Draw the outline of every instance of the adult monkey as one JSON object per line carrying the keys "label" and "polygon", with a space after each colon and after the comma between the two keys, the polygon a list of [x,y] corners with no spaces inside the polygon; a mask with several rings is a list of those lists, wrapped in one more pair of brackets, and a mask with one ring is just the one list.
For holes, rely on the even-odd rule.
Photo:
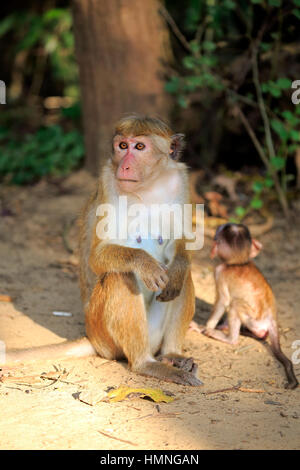
{"label": "adult monkey", "polygon": [[[145,239],[139,235],[107,240],[99,238],[97,211],[105,204],[118,209],[121,196],[126,196],[129,207],[136,203],[142,203],[149,214],[154,206],[176,204],[182,207],[189,202],[189,188],[186,164],[178,162],[182,146],[182,134],[174,134],[168,126],[159,119],[139,116],[128,116],[117,123],[113,140],[113,153],[102,168],[96,190],[89,199],[79,219],[80,231],[80,285],[85,314],[87,338],[23,351],[7,351],[6,363],[37,359],[70,356],[78,357],[97,353],[104,358],[112,359],[127,358],[132,369],[138,373],[181,384],[197,386],[203,383],[196,377],[197,367],[192,358],[185,358],[181,352],[184,337],[194,313],[195,299],[190,266],[190,254],[186,251],[184,238],[175,240],[174,236],[164,240],[161,233],[149,233]],[[160,352],[159,361],[153,357]]]}
{"label": "adult monkey", "polygon": [[[174,134],[169,127],[159,119],[140,116],[128,116],[117,123],[113,140],[113,155],[102,168],[97,189],[90,198],[80,218],[80,284],[85,313],[87,337],[99,355],[109,359],[127,358],[132,370],[145,375],[181,384],[197,386],[203,383],[196,377],[197,367],[192,358],[185,358],[181,353],[183,339],[194,314],[195,299],[190,267],[190,255],[185,249],[185,239],[163,239],[160,233],[149,233],[146,239],[139,235],[123,239],[103,240],[97,231],[97,208],[106,203],[117,208],[120,196],[127,196],[128,205],[141,202],[149,212],[152,204],[184,204],[189,202],[189,191],[186,165],[178,162],[182,145],[182,134]],[[160,352],[159,361],[153,357]]]}

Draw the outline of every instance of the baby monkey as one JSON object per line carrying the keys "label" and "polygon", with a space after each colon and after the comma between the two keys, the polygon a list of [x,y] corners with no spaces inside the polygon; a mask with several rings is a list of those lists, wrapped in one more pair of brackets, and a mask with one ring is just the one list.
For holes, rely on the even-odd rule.
{"label": "baby monkey", "polygon": [[[269,335],[271,349],[276,358],[280,361],[285,370],[288,382],[285,388],[292,389],[297,388],[298,382],[295,376],[292,363],[283,353],[280,346],[278,327],[276,317],[276,304],[272,289],[260,271],[251,260],[262,250],[262,244],[255,239],[252,239],[248,228],[242,224],[226,223],[217,228],[211,252],[211,258],[217,256],[222,260],[222,264],[218,265],[215,270],[215,276],[217,295],[213,311],[203,331],[205,335],[230,344],[237,344],[241,326],[245,327],[257,338],[264,339]],[[226,309],[228,313],[228,334],[215,328],[223,315]]]}

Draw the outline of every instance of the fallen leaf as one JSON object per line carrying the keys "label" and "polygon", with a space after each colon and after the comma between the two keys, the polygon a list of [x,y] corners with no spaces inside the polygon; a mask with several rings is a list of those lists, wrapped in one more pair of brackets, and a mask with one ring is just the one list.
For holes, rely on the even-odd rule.
{"label": "fallen leaf", "polygon": [[122,386],[117,389],[110,391],[107,395],[111,402],[117,402],[126,399],[129,395],[133,394],[142,398],[147,397],[151,398],[155,402],[164,402],[168,403],[173,401],[174,398],[166,395],[163,391],[159,389],[145,388],[133,388],[125,386]]}

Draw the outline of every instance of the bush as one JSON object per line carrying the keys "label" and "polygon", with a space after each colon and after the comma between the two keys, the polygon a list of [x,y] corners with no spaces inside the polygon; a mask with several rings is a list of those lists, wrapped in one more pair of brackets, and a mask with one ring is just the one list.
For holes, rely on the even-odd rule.
{"label": "bush", "polygon": [[66,175],[72,170],[79,166],[84,154],[84,146],[82,134],[77,130],[65,132],[59,124],[47,127],[40,128],[35,134],[27,134],[22,140],[17,138],[6,128],[0,128],[0,178],[10,183],[19,184],[28,184],[34,182],[47,175],[56,176]]}

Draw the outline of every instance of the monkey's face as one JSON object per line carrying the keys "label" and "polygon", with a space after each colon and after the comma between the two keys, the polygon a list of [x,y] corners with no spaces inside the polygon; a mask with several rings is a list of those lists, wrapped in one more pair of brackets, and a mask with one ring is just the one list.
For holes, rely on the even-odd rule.
{"label": "monkey's face", "polygon": [[137,191],[139,188],[147,186],[156,177],[160,167],[159,163],[163,157],[163,153],[157,149],[156,143],[151,136],[135,136],[125,137],[121,135],[116,135],[113,140],[113,155],[112,160],[115,170],[115,176],[120,190],[128,193]]}

